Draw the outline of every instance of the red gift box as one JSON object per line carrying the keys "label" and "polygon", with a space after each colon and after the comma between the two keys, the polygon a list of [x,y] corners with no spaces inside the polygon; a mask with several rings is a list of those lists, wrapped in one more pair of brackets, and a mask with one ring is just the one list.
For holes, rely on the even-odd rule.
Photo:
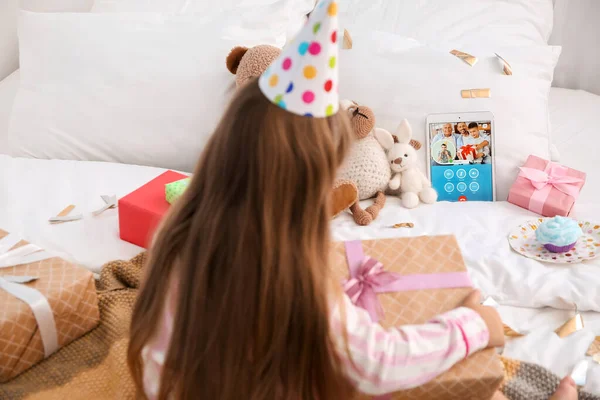
{"label": "red gift box", "polygon": [[508,201],[521,207],[547,217],[562,216],[568,216],[586,180],[586,173],[534,156],[530,155],[523,167],[520,168],[520,172],[508,195]]}
{"label": "red gift box", "polygon": [[119,211],[119,226],[121,239],[145,248],[150,244],[155,230],[171,205],[165,199],[165,185],[187,177],[188,176],[172,171],[167,171],[131,193],[120,199],[118,207]]}

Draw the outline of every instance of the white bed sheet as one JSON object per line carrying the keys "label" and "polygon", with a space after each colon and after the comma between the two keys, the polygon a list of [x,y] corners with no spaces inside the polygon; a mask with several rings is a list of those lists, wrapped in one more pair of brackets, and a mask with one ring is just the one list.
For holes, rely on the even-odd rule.
{"label": "white bed sheet", "polygon": [[[474,281],[482,291],[504,305],[499,308],[504,321],[523,333],[542,328],[553,330],[573,313],[568,311],[575,302],[580,310],[600,310],[600,259],[574,266],[547,265],[523,258],[510,250],[506,237],[512,227],[536,216],[532,213],[507,203],[440,203],[411,210],[403,209],[397,199],[391,197],[377,220],[370,227],[357,227],[348,215],[342,215],[332,222],[335,239],[364,239],[410,235],[430,235],[451,233],[456,235]],[[0,155],[0,228],[16,233],[28,240],[78,263],[95,272],[108,260],[131,258],[143,249],[118,239],[118,210],[109,210],[97,218],[88,214],[103,205],[100,195],[113,194],[121,197],[161,173],[162,169],[110,163],[23,159]],[[552,89],[550,100],[552,125],[556,144],[561,154],[561,162],[588,172],[588,181],[574,210],[574,217],[600,221],[600,175],[592,157],[580,157],[581,148],[600,148],[600,138],[594,130],[594,119],[600,109],[600,96],[561,89]],[[51,226],[46,220],[69,204],[77,205],[76,212],[86,213],[84,220]],[[2,108],[12,101],[6,91],[7,81],[0,83],[0,146],[5,135],[2,118],[6,113]],[[600,336],[600,313],[590,312],[584,314],[586,327]],[[401,221],[413,221],[416,227],[411,230],[393,230],[385,227]],[[600,379],[600,366],[595,366],[589,373]],[[552,307],[565,309],[527,309],[518,307]],[[13,87],[17,78],[13,75],[7,86]],[[532,352],[530,348],[522,351],[523,357]],[[536,351],[544,352],[544,343]],[[576,144],[584,139],[585,147]]]}

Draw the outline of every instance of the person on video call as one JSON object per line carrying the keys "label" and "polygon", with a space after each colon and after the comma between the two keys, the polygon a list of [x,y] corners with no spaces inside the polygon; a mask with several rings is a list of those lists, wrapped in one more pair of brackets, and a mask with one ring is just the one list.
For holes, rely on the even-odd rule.
{"label": "person on video call", "polygon": [[462,147],[464,144],[464,139],[465,137],[469,137],[470,133],[469,135],[468,127],[466,122],[459,122],[456,127],[456,129],[457,133],[455,134],[457,147],[458,148]]}
{"label": "person on video call", "polygon": [[447,145],[448,144],[444,143],[441,145],[441,149],[438,155],[438,162],[442,164],[448,164],[453,158],[450,151],[447,149]]}
{"label": "person on video call", "polygon": [[476,154],[475,158],[473,162],[486,164],[490,163],[490,153],[489,142],[487,137],[480,134],[479,128],[479,124],[476,122],[472,122],[468,125],[469,137],[463,137],[464,145],[470,145],[474,146],[476,150]]}
{"label": "person on video call", "polygon": [[443,125],[443,127],[442,132],[437,134],[432,140],[432,144],[437,142],[438,141],[443,139],[449,141],[451,141],[455,146],[456,148],[457,141],[456,143],[457,137],[458,135],[454,133],[454,129],[452,124],[451,123],[447,123]]}

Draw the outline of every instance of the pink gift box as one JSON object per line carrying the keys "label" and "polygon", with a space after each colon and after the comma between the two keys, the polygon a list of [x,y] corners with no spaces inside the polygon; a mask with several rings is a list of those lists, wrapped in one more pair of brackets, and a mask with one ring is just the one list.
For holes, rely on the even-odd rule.
{"label": "pink gift box", "polygon": [[568,216],[585,182],[586,177],[585,173],[535,156],[531,154],[522,168],[508,195],[508,201],[521,207],[547,217],[562,216]]}

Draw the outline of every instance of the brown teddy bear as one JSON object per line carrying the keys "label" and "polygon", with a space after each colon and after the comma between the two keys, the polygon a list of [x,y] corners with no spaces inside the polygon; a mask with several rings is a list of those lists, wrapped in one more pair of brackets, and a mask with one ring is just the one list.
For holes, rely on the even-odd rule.
{"label": "brown teddy bear", "polygon": [[255,77],[259,77],[268,67],[281,53],[281,49],[270,45],[259,45],[251,48],[240,46],[233,48],[227,57],[226,64],[229,71],[236,76],[236,87],[238,88],[244,85],[246,82]]}

